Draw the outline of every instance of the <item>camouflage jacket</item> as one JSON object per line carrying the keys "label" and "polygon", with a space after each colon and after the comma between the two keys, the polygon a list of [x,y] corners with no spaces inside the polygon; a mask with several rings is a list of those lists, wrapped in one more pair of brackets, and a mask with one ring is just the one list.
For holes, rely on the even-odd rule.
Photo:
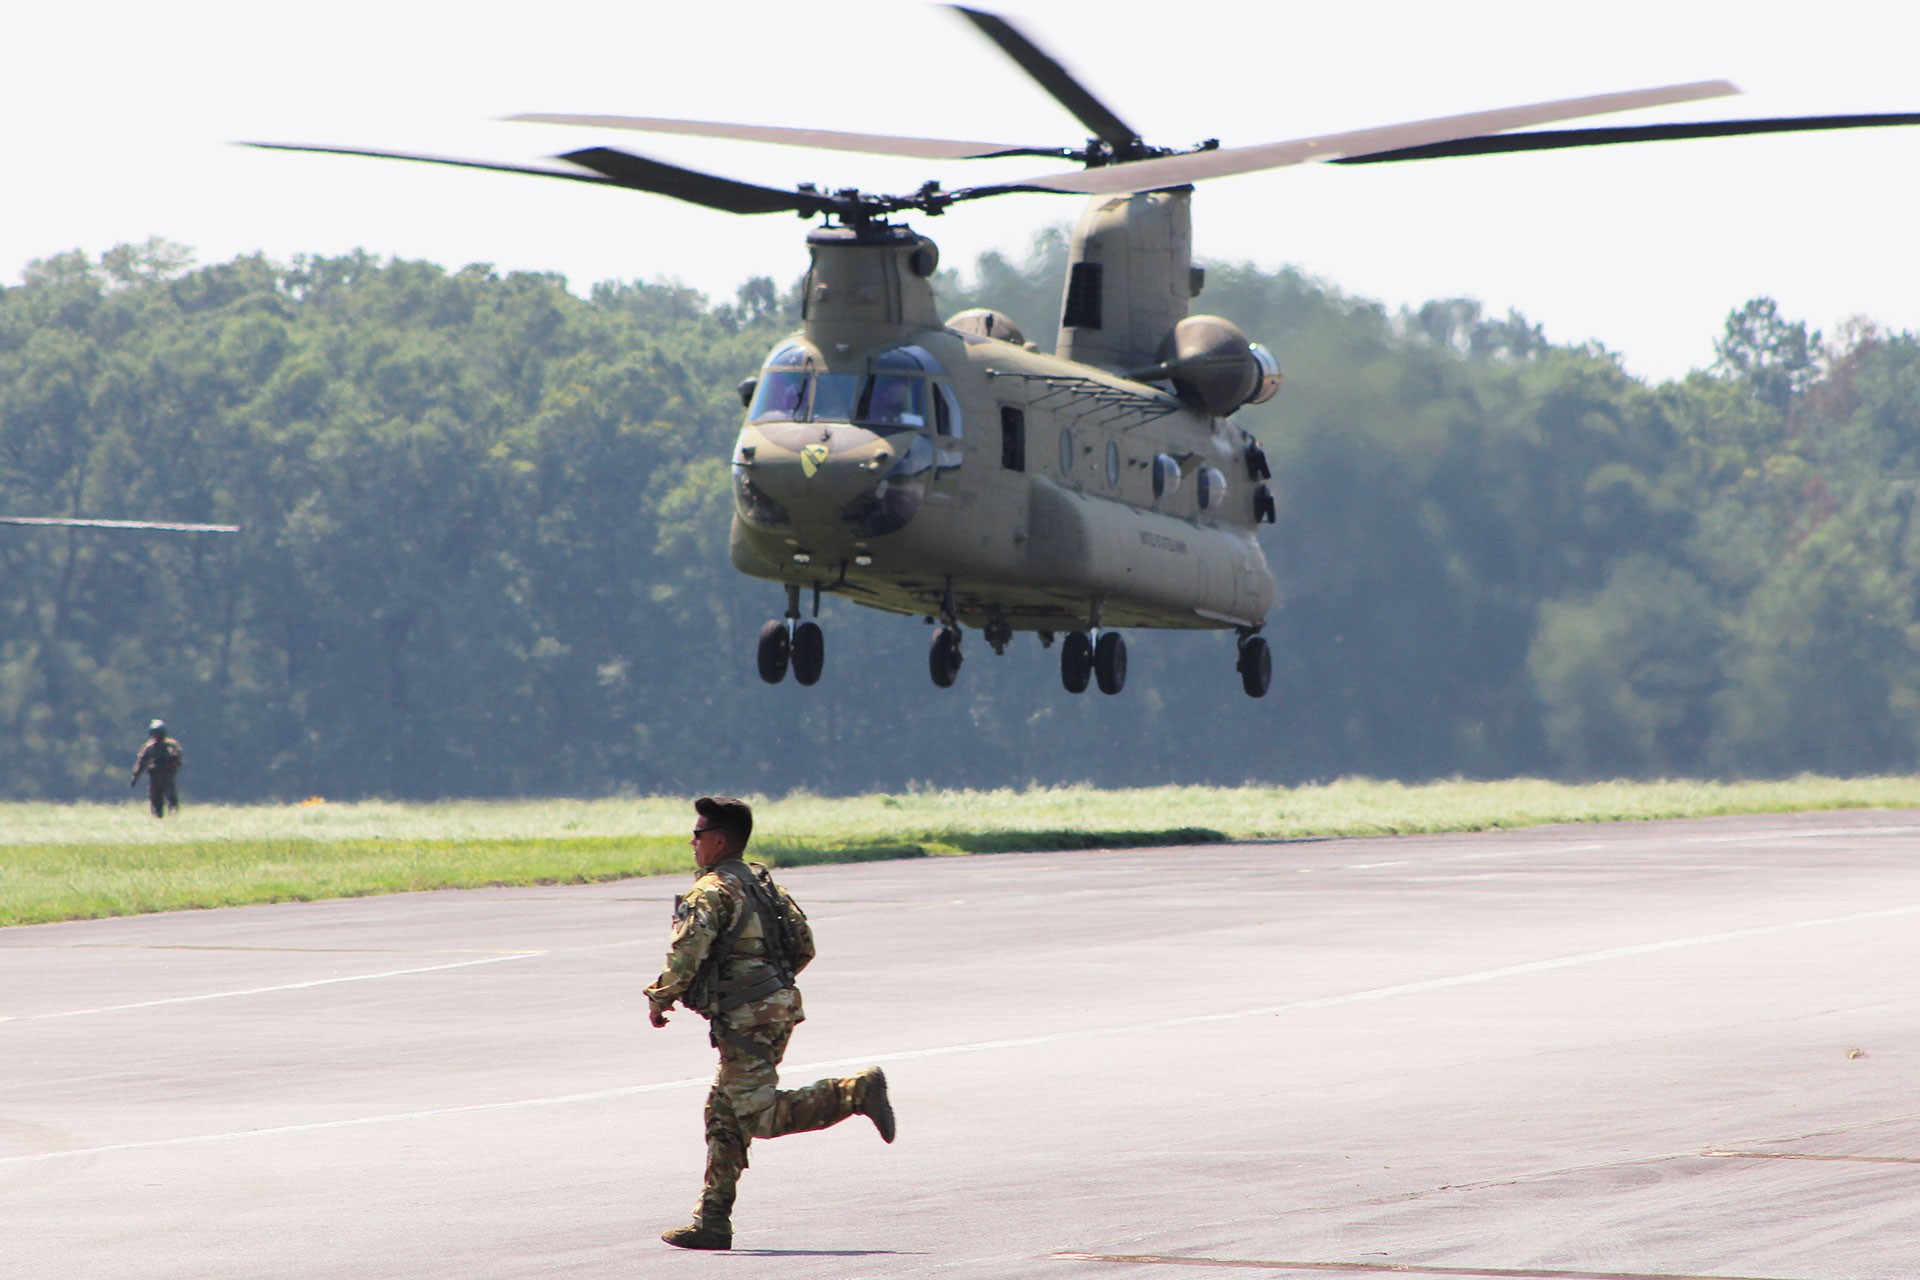
{"label": "camouflage jacket", "polygon": [[183,752],[178,741],[168,737],[147,740],[137,756],[133,768],[133,777],[137,780],[144,771],[163,777],[178,771],[183,763]]}
{"label": "camouflage jacket", "polygon": [[[712,950],[726,938],[742,911],[750,914],[727,955],[720,957],[719,978],[728,985],[747,986],[775,975],[774,966],[768,961],[764,922],[748,901],[747,891],[731,876],[716,868],[701,872],[691,890],[676,903],[673,928],[663,971],[645,993],[654,1008],[663,1012],[684,999]],[[728,1023],[746,1025],[775,1020],[799,1022],[804,1016],[798,989],[788,985],[728,1013]],[[802,912],[783,888],[772,886],[793,937],[795,953],[791,958],[796,975],[814,956],[813,939]],[[732,868],[745,872],[747,864],[731,859]]]}

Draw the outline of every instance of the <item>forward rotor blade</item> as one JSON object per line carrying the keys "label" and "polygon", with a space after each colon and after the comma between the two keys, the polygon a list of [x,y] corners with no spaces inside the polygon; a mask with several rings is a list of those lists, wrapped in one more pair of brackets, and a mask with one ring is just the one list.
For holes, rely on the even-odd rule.
{"label": "forward rotor blade", "polygon": [[118,529],[184,532],[239,533],[239,526],[235,525],[54,517],[0,517],[0,525]]}
{"label": "forward rotor blade", "polygon": [[652,192],[730,213],[802,212],[809,215],[842,208],[844,203],[834,199],[742,183],[659,162],[610,148],[590,148],[559,156],[588,171],[583,172],[410,153],[344,147],[251,142],[244,145],[269,149],[385,158],[497,172],[523,174]]}
{"label": "forward rotor blade", "polygon": [[595,172],[614,185],[659,194],[734,214],[792,212],[811,215],[844,209],[848,203],[833,198],[739,182],[660,162],[613,148],[595,147],[564,153],[561,158]]}
{"label": "forward rotor blade", "polygon": [[594,174],[532,166],[507,164],[431,155],[325,145],[313,145],[264,142],[245,142],[240,145],[263,149],[382,158],[498,172],[524,174],[604,185],[617,185],[608,178]]}
{"label": "forward rotor blade", "polygon": [[1246,147],[1197,152],[1023,180],[1017,186],[1071,193],[1100,194],[1146,191],[1188,184],[1196,181],[1311,162],[1322,162],[1452,142],[1559,120],[1736,94],[1738,90],[1726,81],[1713,81],[1584,97]]}
{"label": "forward rotor blade", "polygon": [[1066,158],[1063,149],[987,142],[931,139],[702,121],[608,115],[529,113],[505,117],[509,121],[624,129],[652,133],[721,138],[838,151],[932,159],[967,159],[1033,155]]}
{"label": "forward rotor blade", "polygon": [[1140,135],[1122,121],[1057,62],[1004,19],[996,15],[953,4],[958,12],[997,45],[1090,130],[1092,134],[1116,149],[1125,151],[1138,142]]}
{"label": "forward rotor blade", "polygon": [[1463,139],[1340,158],[1334,164],[1368,164],[1659,141],[1920,125],[1920,113],[1772,118],[1543,131]]}

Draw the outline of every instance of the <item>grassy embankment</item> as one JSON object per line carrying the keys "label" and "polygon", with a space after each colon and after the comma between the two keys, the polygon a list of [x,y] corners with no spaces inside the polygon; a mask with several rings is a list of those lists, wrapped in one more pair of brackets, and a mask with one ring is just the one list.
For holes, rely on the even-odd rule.
{"label": "grassy embankment", "polygon": [[[193,806],[163,824],[152,821],[140,800],[118,805],[0,804],[0,925],[276,901],[305,900],[452,887],[586,882],[687,870],[690,809],[684,797],[621,800]],[[1297,788],[1165,788],[1112,792],[1083,788],[885,795],[832,800],[803,795],[756,802],[758,857],[782,865],[985,852],[1498,829],[1562,822],[1654,819],[1850,808],[1920,808],[1919,777],[1726,784],[1679,782],[1566,785],[1539,781],[1447,782],[1416,786],[1355,780]]]}

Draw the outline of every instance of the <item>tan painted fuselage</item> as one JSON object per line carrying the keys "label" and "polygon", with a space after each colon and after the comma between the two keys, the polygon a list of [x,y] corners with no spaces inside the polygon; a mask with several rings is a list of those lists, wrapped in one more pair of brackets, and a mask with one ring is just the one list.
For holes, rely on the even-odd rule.
{"label": "tan painted fuselage", "polygon": [[[1256,537],[1259,469],[1251,436],[1165,388],[1122,376],[1154,361],[1140,334],[1167,329],[1184,315],[1190,275],[1184,236],[1150,254],[1121,252],[1167,284],[1108,276],[1151,314],[1108,324],[1080,303],[1082,324],[1063,332],[1062,349],[1100,352],[1100,364],[1045,355],[1022,344],[1003,318],[991,313],[941,322],[928,283],[936,259],[930,242],[901,227],[864,227],[815,231],[803,330],[775,353],[761,375],[734,453],[733,563],[746,573],[900,613],[952,618],[990,630],[1067,631],[1103,627],[1258,629],[1274,602],[1274,582]],[[1169,221],[1165,210],[1138,207],[1166,196],[1157,192],[1103,203],[1133,206],[1134,222]],[[1080,232],[1079,256],[1098,254],[1100,200]],[[1184,233],[1185,192],[1174,211]]]}

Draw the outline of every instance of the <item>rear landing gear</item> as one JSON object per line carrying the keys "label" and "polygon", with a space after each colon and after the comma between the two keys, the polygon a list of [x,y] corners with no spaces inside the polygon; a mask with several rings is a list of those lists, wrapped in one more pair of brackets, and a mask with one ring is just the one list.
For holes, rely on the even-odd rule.
{"label": "rear landing gear", "polygon": [[1267,640],[1256,634],[1247,634],[1240,637],[1236,667],[1241,676],[1244,690],[1250,696],[1256,698],[1264,697],[1269,690],[1271,678],[1271,653]]}
{"label": "rear landing gear", "polygon": [[788,670],[791,647],[788,625],[784,620],[775,619],[767,621],[760,630],[757,654],[757,665],[761,679],[770,684],[777,684],[783,680]]}
{"label": "rear landing gear", "polygon": [[1127,671],[1127,655],[1125,643],[1120,633],[1113,631],[1102,632],[1094,649],[1094,666],[1096,680],[1102,692],[1108,695],[1118,694],[1124,687]]}
{"label": "rear landing gear", "polygon": [[1085,691],[1091,679],[1097,682],[1102,692],[1111,695],[1120,693],[1126,681],[1127,659],[1125,642],[1119,632],[1107,631],[1099,634],[1097,641],[1088,632],[1071,632],[1063,640],[1061,655],[1061,674],[1063,687],[1069,692],[1077,694]]}
{"label": "rear landing gear", "polygon": [[1083,693],[1088,686],[1093,671],[1094,661],[1093,644],[1086,633],[1076,631],[1068,634],[1062,643],[1061,656],[1061,673],[1063,685],[1068,692],[1076,694]]}
{"label": "rear landing gear", "polygon": [[943,623],[935,631],[929,656],[929,669],[934,684],[941,688],[949,688],[955,683],[963,658],[961,651],[961,635],[958,626],[950,623]]}

